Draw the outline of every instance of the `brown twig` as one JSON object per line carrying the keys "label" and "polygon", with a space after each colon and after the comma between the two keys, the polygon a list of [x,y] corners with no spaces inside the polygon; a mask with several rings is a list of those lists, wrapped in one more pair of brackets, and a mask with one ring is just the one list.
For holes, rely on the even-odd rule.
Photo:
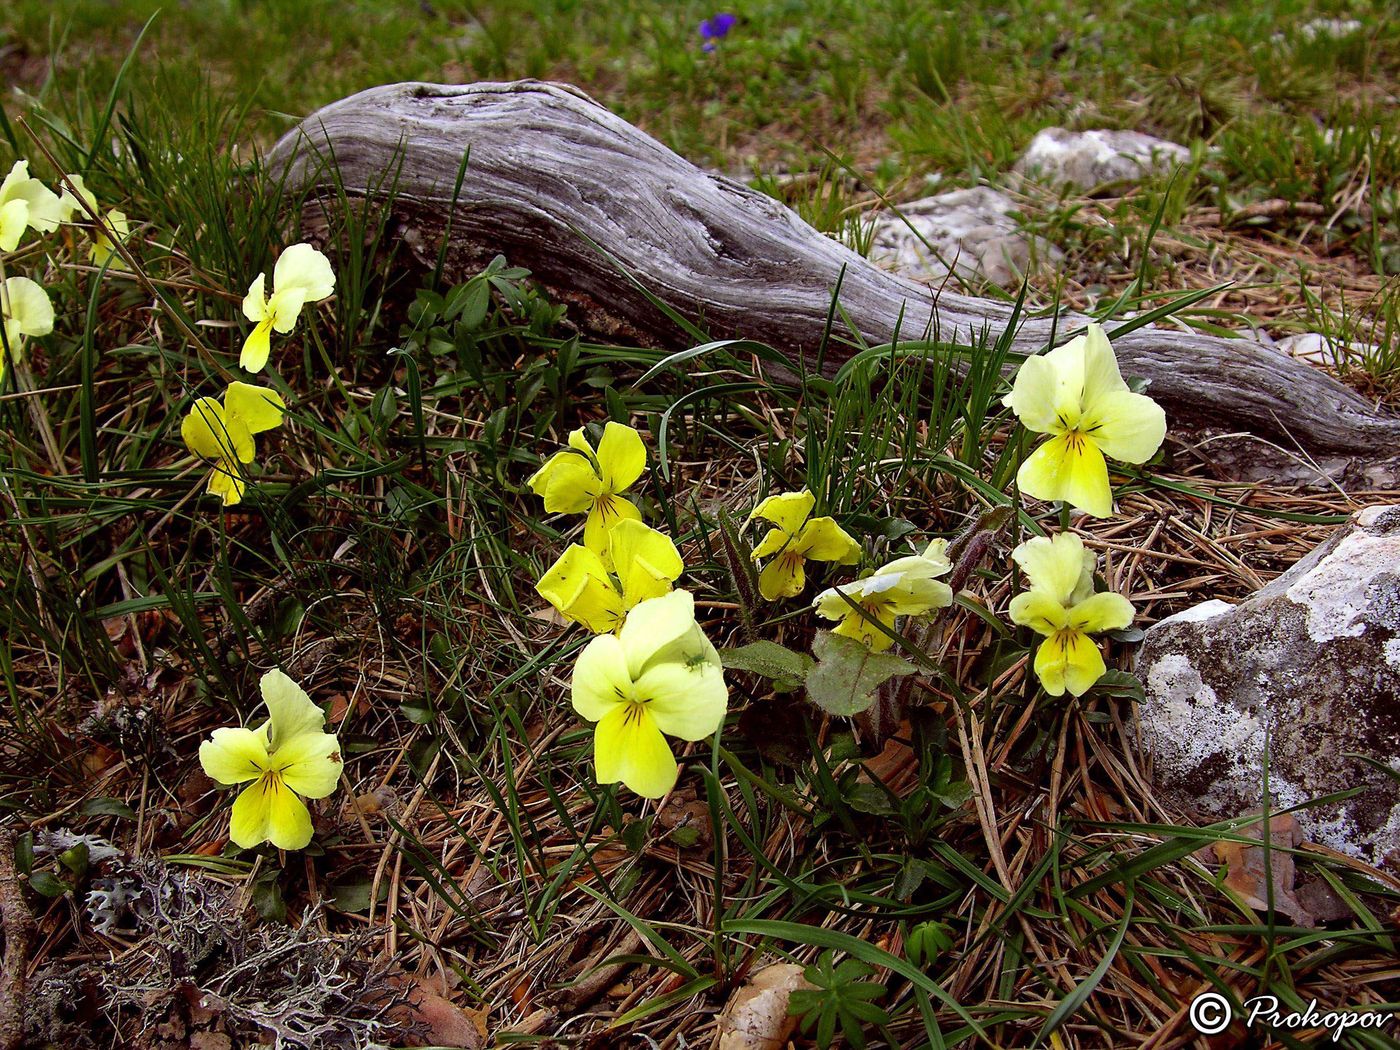
{"label": "brown twig", "polygon": [[15,1050],[22,1045],[24,1034],[25,981],[28,951],[33,932],[33,918],[25,901],[14,861],[15,837],[10,829],[0,827],[0,922],[3,926],[5,945],[0,970],[0,1050]]}

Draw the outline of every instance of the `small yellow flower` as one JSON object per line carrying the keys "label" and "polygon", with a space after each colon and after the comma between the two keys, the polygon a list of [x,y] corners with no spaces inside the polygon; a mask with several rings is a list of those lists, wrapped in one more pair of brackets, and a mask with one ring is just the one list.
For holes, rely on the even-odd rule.
{"label": "small yellow flower", "polygon": [[337,736],[323,732],[324,715],[301,688],[281,671],[273,670],[261,677],[260,689],[270,717],[256,730],[228,727],[215,730],[210,739],[201,744],[199,755],[204,772],[220,784],[233,785],[251,782],[234,801],[229,838],[240,847],[251,848],[267,840],[280,849],[300,850],[309,844],[313,831],[310,814],[302,798],[319,799],[332,794],[339,780],[342,763]]}
{"label": "small yellow flower", "polygon": [[1131,623],[1135,610],[1129,601],[1117,593],[1093,593],[1094,554],[1085,549],[1078,535],[1063,532],[1052,538],[1034,537],[1013,550],[1013,558],[1030,580],[1030,588],[1013,599],[1010,608],[1011,620],[1045,637],[1035,656],[1034,670],[1048,694],[1081,696],[1107,671],[1098,645],[1090,638],[1089,634],[1125,628]]}
{"label": "small yellow flower", "polygon": [[573,707],[583,718],[597,722],[594,744],[596,777],[600,784],[621,782],[640,796],[657,799],[670,791],[678,778],[678,767],[663,734],[689,741],[700,740],[719,729],[726,714],[728,693],[719,656],[695,620],[693,598],[687,591],[676,591],[639,603],[629,614],[619,634],[600,634],[581,652],[574,669],[571,686]]}
{"label": "small yellow flower", "polygon": [[582,545],[609,564],[607,533],[622,520],[640,520],[640,511],[623,495],[645,470],[646,452],[639,433],[629,426],[609,421],[596,450],[588,443],[582,428],[573,431],[568,438],[569,449],[554,454],[527,482],[533,492],[543,497],[546,512],[569,514],[587,513]]}
{"label": "small yellow flower", "polygon": [[763,500],[747,520],[761,519],[776,526],[769,530],[752,555],[754,561],[777,554],[759,573],[759,590],[767,600],[797,596],[805,586],[805,563],[807,559],[852,565],[860,559],[861,546],[830,517],[809,517],[816,501],[814,495],[806,489],[800,492],[773,495]]}
{"label": "small yellow flower", "polygon": [[[952,604],[953,594],[948,585],[934,578],[950,572],[951,565],[946,556],[947,540],[937,539],[929,544],[923,554],[896,559],[866,578],[826,590],[817,596],[813,604],[819,616],[841,622],[832,632],[861,642],[873,651],[884,651],[893,644],[891,638],[876,627],[877,623],[892,630],[898,615],[921,615]],[[846,598],[855,603],[858,608],[853,608]]]}
{"label": "small yellow flower", "polygon": [[[13,276],[0,283],[0,316],[3,320],[4,337],[10,359],[18,361],[21,357],[24,338],[47,335],[53,330],[55,317],[53,308],[43,288],[27,277]],[[5,355],[0,355],[0,382],[4,378],[7,362]]]}
{"label": "small yellow flower", "polygon": [[1043,355],[1027,359],[1018,371],[1011,393],[1002,400],[1029,430],[1052,436],[1026,459],[1018,471],[1018,483],[1023,493],[1042,500],[1060,500],[1100,518],[1112,514],[1112,497],[1105,456],[1136,465],[1151,459],[1164,439],[1166,427],[1164,411],[1150,398],[1130,391],[1121,376],[1111,345],[1101,326],[1092,323],[1085,334]]}
{"label": "small yellow flower", "polygon": [[254,434],[281,426],[285,404],[277,393],[268,389],[235,381],[228,387],[223,404],[210,396],[198,399],[182,422],[181,433],[186,446],[197,455],[214,463],[208,486],[209,491],[220,496],[225,505],[234,505],[241,501],[247,487],[241,464],[252,463],[256,452]]}
{"label": "small yellow flower", "polygon": [[[101,224],[92,229],[92,243],[89,247],[89,257],[94,266],[101,267],[115,254],[115,246],[108,234],[109,229],[117,235],[117,240],[124,243],[130,232],[129,220],[122,210],[112,208],[107,211]],[[92,221],[89,212],[79,206],[77,196],[82,198],[93,212],[97,212],[99,207],[96,195],[86,187],[82,176],[78,174],[68,175],[68,180],[77,192],[76,197],[65,187],[60,201],[63,211],[63,222],[71,222],[76,213],[78,222],[87,224]],[[126,264],[118,257],[110,265],[109,269],[123,269]]]}
{"label": "small yellow flower", "polygon": [[281,335],[293,331],[304,304],[322,301],[334,292],[335,277],[327,257],[309,244],[299,243],[285,249],[275,263],[273,279],[274,291],[270,299],[265,293],[265,274],[260,273],[251,285],[242,305],[243,315],[256,326],[243,343],[239,365],[246,370],[256,372],[264,367],[269,357],[271,332],[275,329]]}
{"label": "small yellow flower", "polygon": [[28,161],[18,160],[0,185],[0,251],[13,251],[17,246],[25,230],[32,229],[39,233],[51,232],[63,221],[64,207],[60,197],[28,174]]}
{"label": "small yellow flower", "polygon": [[571,545],[538,582],[536,589],[565,618],[581,624],[595,634],[615,633],[620,630],[630,610],[641,602],[668,593],[685,566],[671,539],[637,520],[620,521],[608,534],[609,554],[617,578],[610,575],[599,556],[581,545]]}

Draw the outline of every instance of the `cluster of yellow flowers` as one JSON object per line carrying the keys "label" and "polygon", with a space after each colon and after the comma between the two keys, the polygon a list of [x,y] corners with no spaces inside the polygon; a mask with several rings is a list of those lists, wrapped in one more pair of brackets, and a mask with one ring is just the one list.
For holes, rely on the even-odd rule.
{"label": "cluster of yellow flowers", "polygon": [[[181,435],[190,451],[213,464],[207,490],[219,496],[225,506],[238,504],[247,490],[245,467],[255,460],[254,434],[281,426],[286,405],[282,398],[272,389],[235,381],[228,386],[222,404],[213,397],[198,398],[182,422]],[[334,291],[335,277],[327,256],[307,243],[297,243],[282,251],[274,266],[274,291],[269,299],[265,291],[266,274],[258,273],[242,303],[242,313],[255,326],[244,340],[239,365],[250,373],[262,370],[269,360],[272,330],[284,335],[293,331],[304,305],[327,299]]]}
{"label": "cluster of yellow flowers", "polygon": [[[60,195],[29,175],[28,160],[17,160],[0,185],[0,253],[14,252],[29,231],[44,235],[75,221],[73,213],[81,211],[78,196],[95,212],[97,208],[96,197],[84,187],[81,175],[69,175],[67,180],[77,192],[77,198],[66,187]],[[4,264],[0,259],[0,328],[3,350],[0,360],[0,382],[10,364],[21,362],[26,339],[51,334],[56,317],[47,292],[36,281],[20,275],[6,276]],[[111,208],[99,224],[87,223],[85,214],[75,220],[88,226],[93,238],[89,248],[89,259],[99,267],[109,264],[115,250],[112,238],[124,241],[130,234],[129,224],[123,212]],[[111,266],[120,266],[120,260],[113,260]]]}
{"label": "cluster of yellow flowers", "polygon": [[[674,786],[678,770],[663,733],[694,741],[720,728],[727,698],[719,659],[694,620],[693,598],[672,588],[685,567],[673,540],[646,525],[626,493],[645,470],[646,452],[639,434],[631,428],[610,421],[595,449],[580,428],[528,481],[550,513],[587,514],[581,544],[571,545],[538,581],[537,590],[562,616],[596,634],[577,660],[572,679],[573,707],[585,718],[596,721],[595,763],[600,783],[622,782],[644,797],[659,797]],[[1154,455],[1165,435],[1165,416],[1151,399],[1127,389],[1103,328],[1091,324],[1085,334],[1023,365],[1005,402],[1028,429],[1051,436],[1021,466],[1017,479],[1023,493],[1102,517],[1113,512],[1106,457],[1139,464]],[[1011,603],[1010,618],[1043,636],[1032,666],[1047,694],[1082,696],[1105,672],[1106,664],[1092,634],[1128,627],[1135,611],[1120,594],[1094,592],[1095,557],[1072,532],[1022,542],[1011,555],[1030,583]],[[946,539],[933,539],[922,552],[893,559],[867,576],[820,592],[812,603],[817,615],[838,623],[832,631],[878,652],[891,647],[897,618],[925,616],[952,604]],[[807,561],[852,565],[861,561],[862,545],[829,516],[814,516],[816,497],[805,490],[767,496],[748,517],[769,526],[751,555],[763,564],[758,577],[760,595],[770,601],[796,597],[805,589]]]}
{"label": "cluster of yellow flowers", "polygon": [[586,514],[582,545],[571,545],[542,576],[536,589],[560,614],[596,635],[579,654],[571,679],[571,701],[578,714],[596,724],[594,739],[595,776],[600,783],[622,783],[642,797],[660,798],[670,791],[678,777],[678,767],[665,735],[696,742],[719,730],[727,712],[728,694],[720,658],[696,620],[693,594],[672,588],[685,567],[673,540],[641,522],[641,513],[625,494],[644,472],[647,454],[639,433],[630,427],[609,421],[595,449],[580,428],[569,435],[568,448],[555,454],[528,480],[549,513]]}

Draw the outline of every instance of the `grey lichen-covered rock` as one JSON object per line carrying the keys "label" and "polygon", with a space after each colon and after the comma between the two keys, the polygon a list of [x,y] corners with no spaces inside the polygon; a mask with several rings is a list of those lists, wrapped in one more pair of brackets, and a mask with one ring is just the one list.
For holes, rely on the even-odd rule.
{"label": "grey lichen-covered rock", "polygon": [[1133,131],[1097,130],[1078,132],[1052,127],[1037,133],[1015,166],[1016,171],[1054,185],[1068,185],[1085,190],[1116,183],[1136,181],[1153,174],[1164,174],[1190,159],[1190,150],[1181,145]]}
{"label": "grey lichen-covered rock", "polygon": [[1210,817],[1221,818],[1258,810],[1264,802],[1265,768],[1273,808],[1291,807],[1331,793],[1361,788],[1353,797],[1299,811],[1296,818],[1306,838],[1377,865],[1400,866],[1400,782],[1352,755],[1363,755],[1400,773],[1400,506],[1367,508],[1287,572],[1236,607],[1213,600],[1156,624],[1148,633],[1136,665],[1147,692],[1138,719],[1160,791]]}
{"label": "grey lichen-covered rock", "polygon": [[1047,241],[1025,233],[1013,216],[1018,206],[1010,196],[985,186],[930,196],[899,207],[899,214],[883,214],[875,221],[870,260],[916,279],[940,280],[953,271],[963,277],[982,279],[1003,287],[1015,287],[1035,266],[1058,263],[1064,255]]}

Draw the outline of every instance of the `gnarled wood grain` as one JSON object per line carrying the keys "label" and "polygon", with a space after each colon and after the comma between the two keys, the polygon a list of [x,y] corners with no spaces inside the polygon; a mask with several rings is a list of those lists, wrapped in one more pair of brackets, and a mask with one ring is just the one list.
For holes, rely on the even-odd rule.
{"label": "gnarled wood grain", "polygon": [[[984,329],[999,332],[1012,312],[1002,303],[932,290],[875,266],[807,225],[781,204],[730,180],[702,171],[578,91],[559,84],[524,81],[457,86],[405,83],[367,90],[319,110],[280,141],[269,158],[273,172],[288,171],[292,185],[332,183],[324,159],[333,154],[341,185],[351,194],[381,193],[384,171],[398,160],[396,208],[407,239],[426,260],[434,260],[450,209],[448,277],[460,279],[496,251],[531,270],[554,295],[582,310],[581,322],[596,330],[680,348],[684,337],[598,249],[600,245],[655,295],[717,336],[742,335],[800,354],[816,350],[842,269],[841,303],[851,322],[870,343],[917,335],[930,324],[942,338],[962,338]],[[1241,427],[1316,449],[1352,453],[1392,449],[1400,438],[1400,423],[1316,369],[1255,343],[1152,327],[1115,339],[1124,372],[1146,377],[1174,423],[1202,422]],[[1039,350],[1052,335],[1049,320],[1025,321],[1015,339],[1019,349]],[[454,207],[452,193],[463,155],[470,149],[470,162]],[[1058,322],[1061,334],[1084,319],[1067,313]],[[832,369],[844,358],[838,346],[825,360]]]}

